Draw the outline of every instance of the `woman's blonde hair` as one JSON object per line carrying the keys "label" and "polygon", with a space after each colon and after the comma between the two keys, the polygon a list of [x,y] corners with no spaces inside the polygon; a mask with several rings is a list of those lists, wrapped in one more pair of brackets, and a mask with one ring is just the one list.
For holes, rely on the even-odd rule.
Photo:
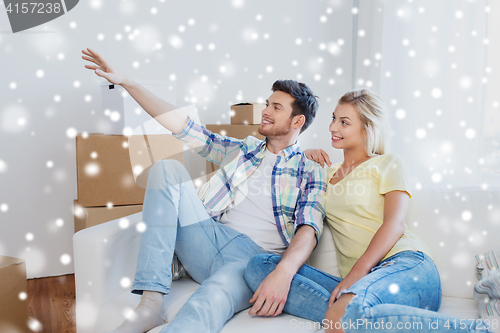
{"label": "woman's blonde hair", "polygon": [[351,104],[358,113],[362,122],[366,134],[365,145],[366,152],[368,156],[379,155],[386,153],[387,149],[387,133],[389,129],[388,122],[388,117],[385,105],[379,96],[368,88],[363,88],[350,91],[344,94],[339,100],[338,104]]}

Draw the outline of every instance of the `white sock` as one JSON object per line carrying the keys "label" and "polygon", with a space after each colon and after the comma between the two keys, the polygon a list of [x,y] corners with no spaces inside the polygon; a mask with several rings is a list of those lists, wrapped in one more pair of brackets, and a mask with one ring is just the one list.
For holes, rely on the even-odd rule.
{"label": "white sock", "polygon": [[112,333],[141,333],[146,332],[155,327],[162,325],[167,322],[161,316],[163,300],[163,294],[159,292],[148,291],[144,291],[139,304],[135,310],[133,315],[119,326],[116,330],[112,331]]}

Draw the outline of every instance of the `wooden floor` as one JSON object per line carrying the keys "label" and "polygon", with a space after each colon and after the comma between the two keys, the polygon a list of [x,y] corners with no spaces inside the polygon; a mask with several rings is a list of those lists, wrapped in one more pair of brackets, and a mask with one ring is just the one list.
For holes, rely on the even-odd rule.
{"label": "wooden floor", "polygon": [[38,332],[71,333],[76,333],[75,308],[75,285],[74,274],[60,276],[32,279],[27,279],[28,289],[28,305],[29,317],[34,318],[40,322],[42,329]]}

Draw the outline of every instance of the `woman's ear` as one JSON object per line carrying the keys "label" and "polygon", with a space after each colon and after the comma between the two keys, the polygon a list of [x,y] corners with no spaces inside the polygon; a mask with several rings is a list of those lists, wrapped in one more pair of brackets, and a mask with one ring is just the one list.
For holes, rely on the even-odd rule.
{"label": "woman's ear", "polygon": [[372,124],[368,124],[365,128],[365,126],[363,126],[363,130],[362,130],[365,147],[366,150],[368,146],[369,137],[373,132],[373,126]]}
{"label": "woman's ear", "polygon": [[368,124],[367,126],[363,126],[362,128],[362,132],[363,138],[365,142],[366,143],[368,139],[368,132],[372,130],[371,126]]}

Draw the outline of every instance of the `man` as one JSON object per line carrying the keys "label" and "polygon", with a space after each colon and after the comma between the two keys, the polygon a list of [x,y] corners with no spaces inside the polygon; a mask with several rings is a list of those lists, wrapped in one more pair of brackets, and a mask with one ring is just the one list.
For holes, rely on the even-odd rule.
{"label": "man", "polygon": [[262,253],[276,253],[283,254],[280,264],[262,283],[259,293],[259,304],[264,304],[259,315],[278,315],[283,309],[293,276],[306,261],[317,243],[322,232],[324,212],[323,203],[326,188],[325,177],[318,165],[305,157],[296,141],[299,134],[309,126],[315,116],[318,105],[316,98],[305,84],[289,80],[275,82],[262,114],[263,120],[258,132],[267,137],[263,142],[251,136],[241,140],[212,133],[186,116],[182,111],[160,99],[106,63],[102,57],[88,48],[81,57],[95,64],[84,66],[112,83],[123,86],[145,111],[206,159],[221,166],[217,173],[196,192],[188,173],[180,163],[169,159],[156,162],[149,171],[143,207],[143,219],[147,227],[142,235],[137,267],[132,292],[143,296],[133,318],[124,322],[115,332],[143,332],[162,324],[161,312],[163,295],[169,293],[172,279],[171,264],[174,251],[191,277],[201,285],[178,312],[175,318],[160,332],[219,332],[225,323],[236,313],[251,306],[252,292],[245,283],[244,274],[247,263],[252,256]]}

